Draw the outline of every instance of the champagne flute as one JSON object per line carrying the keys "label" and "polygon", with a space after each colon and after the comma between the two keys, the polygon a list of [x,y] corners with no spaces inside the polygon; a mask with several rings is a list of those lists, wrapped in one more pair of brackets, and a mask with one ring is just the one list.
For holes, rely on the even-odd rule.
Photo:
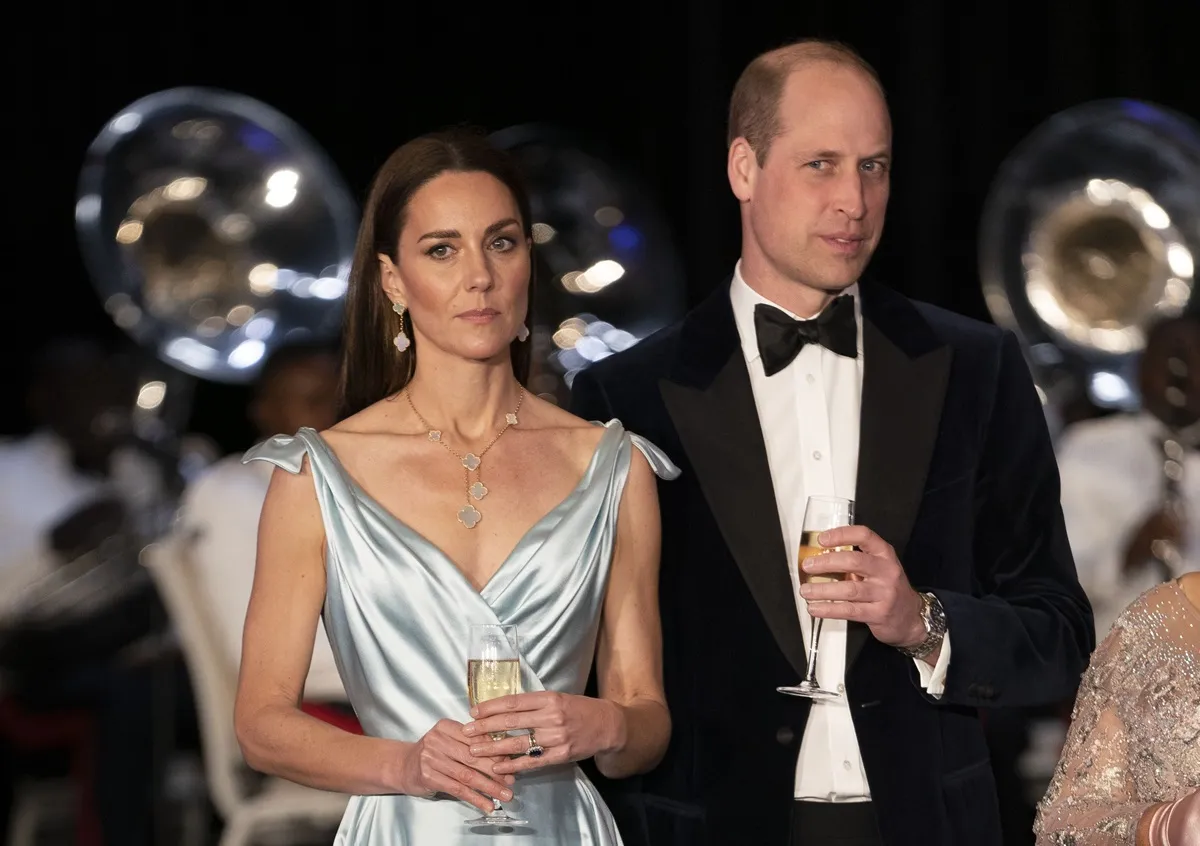
{"label": "champagne flute", "polygon": [[[468,697],[471,707],[488,700],[522,692],[517,627],[509,625],[473,624],[470,628],[470,639],[467,675]],[[497,799],[492,798],[494,809],[486,815],[466,821],[469,826],[487,825],[510,826],[527,824],[527,821],[510,817]],[[503,740],[508,736],[507,732],[488,732],[493,741]]]}
{"label": "champagne flute", "polygon": [[[822,532],[842,526],[854,524],[854,502],[848,499],[822,496],[809,496],[803,517],[801,541],[796,565],[799,583],[835,582],[845,580],[847,574],[841,573],[808,574],[801,566],[807,558],[833,551],[853,550],[853,546],[823,547],[816,540]],[[819,701],[836,700],[842,695],[837,692],[824,689],[817,683],[816,672],[823,618],[811,618],[811,633],[806,678],[797,685],[778,687],[777,691],[785,694],[804,697]]]}

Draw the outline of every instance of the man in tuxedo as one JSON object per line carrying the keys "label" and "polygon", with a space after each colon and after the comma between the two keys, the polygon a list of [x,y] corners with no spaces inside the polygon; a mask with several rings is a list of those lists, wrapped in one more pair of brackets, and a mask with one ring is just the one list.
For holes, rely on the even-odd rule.
{"label": "man in tuxedo", "polygon": [[[684,475],[659,489],[664,523],[661,585],[665,682],[674,728],[666,758],[650,775],[601,785],[629,846],[987,845],[1002,842],[995,786],[977,709],[1053,702],[1072,696],[1095,641],[1090,607],[1078,583],[1061,515],[1057,469],[1044,415],[1014,335],[907,298],[862,276],[883,229],[891,165],[891,122],[877,75],[855,52],[837,43],[804,41],[762,55],[745,70],[732,96],[727,167],[732,191],[740,205],[743,245],[731,278],[680,322],[578,374],[573,386],[573,411],[590,419],[618,418],[671,453]],[[821,544],[856,548],[817,556],[812,572],[850,572],[847,581],[805,585],[798,598],[792,580],[806,499],[817,494],[854,499],[856,525],[830,531]],[[839,698],[818,703],[776,692],[804,678],[811,619],[824,619],[816,678]]]}

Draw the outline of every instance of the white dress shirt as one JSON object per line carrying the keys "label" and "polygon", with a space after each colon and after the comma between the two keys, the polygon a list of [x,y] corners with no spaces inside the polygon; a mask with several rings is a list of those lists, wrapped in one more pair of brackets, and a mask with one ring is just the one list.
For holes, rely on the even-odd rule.
{"label": "white dress shirt", "polygon": [[[1098,641],[1106,636],[1116,618],[1129,603],[1162,580],[1157,571],[1149,567],[1127,576],[1122,573],[1126,547],[1149,515],[1161,508],[1163,493],[1163,464],[1158,438],[1162,425],[1148,413],[1122,414],[1075,423],[1065,429],[1056,448],[1062,487],[1061,498],[1068,536],[1081,584],[1093,606]],[[1181,569],[1176,575],[1200,569],[1200,454],[1191,449],[1185,457],[1180,491],[1185,501],[1187,525],[1183,541]]]}
{"label": "white dress shirt", "polygon": [[[861,311],[856,284],[844,292],[854,297],[858,337],[858,359],[842,357],[817,344],[806,344],[793,362],[772,377],[766,377],[758,350],[754,320],[755,305],[767,302],[795,318],[799,317],[758,294],[742,278],[740,260],[733,274],[730,296],[759,416],[794,587],[799,618],[806,651],[810,644],[812,619],[798,591],[797,562],[806,497],[820,495],[854,499],[858,461],[863,360]],[[795,779],[795,798],[811,801],[868,801],[871,795],[846,697],[834,701],[813,703],[801,743]],[[844,692],[847,621],[827,619],[823,624],[817,662],[817,680],[822,687]],[[948,634],[935,668],[916,660],[922,686],[932,695],[941,695],[951,653]]]}
{"label": "white dress shirt", "polygon": [[123,449],[113,453],[108,478],[82,474],[73,464],[68,445],[49,430],[39,430],[27,436],[0,444],[0,622],[10,622],[36,606],[41,614],[65,604],[80,613],[91,606],[85,596],[98,597],[87,585],[74,590],[67,587],[68,576],[59,555],[50,548],[49,534],[60,522],[88,504],[105,497],[117,498],[134,517],[151,501],[163,494],[153,463],[141,454]]}
{"label": "white dress shirt", "polygon": [[[256,561],[259,518],[273,469],[267,462],[253,462],[243,465],[239,454],[225,458],[212,465],[189,486],[184,495],[179,520],[182,533],[197,535],[193,552],[197,579],[220,630],[219,635],[227,660],[235,667],[240,665],[243,630],[252,588]],[[304,691],[304,698],[311,701],[342,702],[347,699],[324,628],[318,624],[310,668]]]}

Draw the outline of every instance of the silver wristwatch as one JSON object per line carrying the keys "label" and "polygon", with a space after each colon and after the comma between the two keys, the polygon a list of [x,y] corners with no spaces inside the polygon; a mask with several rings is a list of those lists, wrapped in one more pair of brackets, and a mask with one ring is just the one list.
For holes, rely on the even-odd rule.
{"label": "silver wristwatch", "polygon": [[921,616],[926,630],[926,637],[922,642],[914,647],[899,647],[902,653],[913,659],[923,659],[934,652],[941,644],[946,632],[946,621],[943,608],[937,597],[933,593],[926,592],[918,594],[922,600]]}

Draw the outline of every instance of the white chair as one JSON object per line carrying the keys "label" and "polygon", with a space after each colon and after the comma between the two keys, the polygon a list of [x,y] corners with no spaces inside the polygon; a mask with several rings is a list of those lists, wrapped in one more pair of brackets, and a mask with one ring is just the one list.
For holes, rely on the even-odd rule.
{"label": "white chair", "polygon": [[245,846],[259,839],[318,829],[335,830],[344,812],[349,796],[316,790],[276,777],[259,778],[246,766],[236,739],[233,718],[238,670],[222,654],[211,612],[197,584],[186,541],[172,535],[144,549],[141,559],[155,580],[177,633],[192,682],[199,722],[206,777],[213,804],[226,823],[219,846]]}

